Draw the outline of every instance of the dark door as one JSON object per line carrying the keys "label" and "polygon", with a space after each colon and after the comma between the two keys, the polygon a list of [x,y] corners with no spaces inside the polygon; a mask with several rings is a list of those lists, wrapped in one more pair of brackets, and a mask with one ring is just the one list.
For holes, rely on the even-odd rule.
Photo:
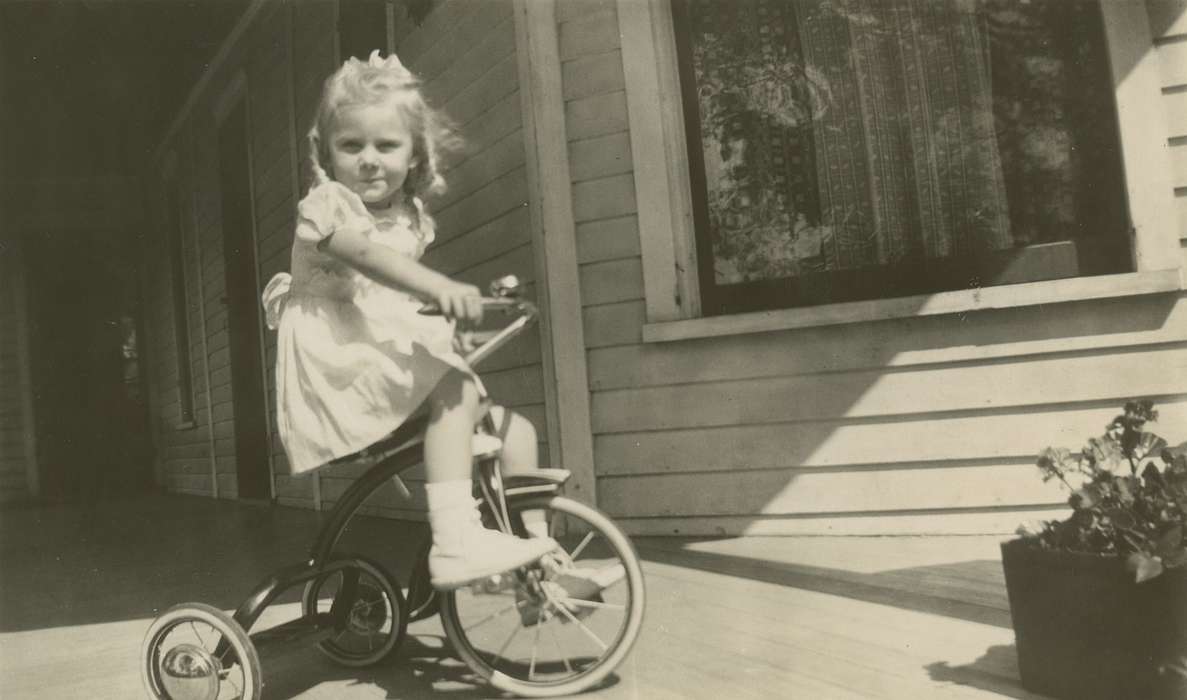
{"label": "dark door", "polygon": [[253,238],[246,103],[241,98],[227,115],[218,130],[223,244],[226,280],[226,296],[238,488],[239,498],[270,499],[270,478],[268,461],[266,413],[260,338],[259,298],[256,280],[256,262]]}
{"label": "dark door", "polygon": [[136,248],[126,233],[113,230],[59,230],[34,233],[24,238],[33,396],[42,495],[51,500],[91,500],[147,490],[152,486],[151,445],[138,345],[139,303]]}

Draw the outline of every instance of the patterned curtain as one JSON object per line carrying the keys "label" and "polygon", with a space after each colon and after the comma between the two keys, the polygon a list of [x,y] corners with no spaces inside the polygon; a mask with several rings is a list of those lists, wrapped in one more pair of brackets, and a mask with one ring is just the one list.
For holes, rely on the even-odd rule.
{"label": "patterned curtain", "polygon": [[827,84],[815,124],[817,176],[822,208],[822,242],[826,270],[891,264],[909,258],[939,258],[1007,248],[1012,245],[1004,180],[995,136],[987,35],[972,0],[941,2],[930,0],[824,0],[795,2],[805,58]]}
{"label": "patterned curtain", "polygon": [[715,282],[720,285],[956,257],[964,259],[1031,243],[1113,236],[1125,226],[1111,93],[1098,13],[1090,3],[1043,0],[674,0],[684,13],[700,131]]}

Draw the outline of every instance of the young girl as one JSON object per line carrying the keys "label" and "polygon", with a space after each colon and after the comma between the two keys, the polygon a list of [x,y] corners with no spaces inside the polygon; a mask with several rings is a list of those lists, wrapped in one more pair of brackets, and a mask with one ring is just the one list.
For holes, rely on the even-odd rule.
{"label": "young girl", "polygon": [[[417,261],[435,234],[419,196],[444,189],[438,169],[438,151],[447,135],[440,118],[423,100],[416,78],[393,56],[381,60],[376,51],[366,63],[351,58],[327,80],[309,139],[314,186],[299,204],[290,275],[276,275],[263,293],[270,326],[278,329],[277,389],[278,427],[294,474],[306,472],[363,449],[388,435],[426,401],[429,417],[424,443],[428,507],[433,543],[429,563],[432,586],[451,589],[536,561],[558,546],[548,537],[522,539],[483,528],[472,494],[471,471],[473,429],[487,407],[481,383],[453,348],[455,326],[465,331],[482,320],[480,290],[432,271]],[[493,406],[497,424],[506,426],[501,457],[508,472],[536,468],[536,436],[531,424],[519,416]],[[445,318],[418,314],[425,301],[437,302]]]}

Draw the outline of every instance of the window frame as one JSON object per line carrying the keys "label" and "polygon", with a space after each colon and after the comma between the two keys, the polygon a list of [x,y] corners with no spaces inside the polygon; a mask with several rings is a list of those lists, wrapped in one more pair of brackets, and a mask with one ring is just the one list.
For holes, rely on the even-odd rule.
{"label": "window frame", "polygon": [[1134,272],[1030,282],[919,295],[702,317],[685,127],[677,61],[675,33],[670,0],[617,0],[637,201],[650,203],[638,212],[646,312],[643,341],[650,342],[785,329],[1133,295],[1174,292],[1183,288],[1170,159],[1165,147],[1168,131],[1163,110],[1158,59],[1144,4],[1100,2],[1117,109],[1124,186],[1129,213]]}

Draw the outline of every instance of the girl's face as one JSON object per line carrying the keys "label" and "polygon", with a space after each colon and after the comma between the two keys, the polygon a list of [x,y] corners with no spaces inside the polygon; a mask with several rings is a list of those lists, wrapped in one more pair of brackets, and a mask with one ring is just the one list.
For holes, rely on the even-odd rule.
{"label": "girl's face", "polygon": [[413,153],[413,138],[402,112],[389,102],[379,104],[348,106],[339,110],[329,145],[330,157],[333,177],[360,196],[364,203],[371,208],[381,209],[389,206],[402,196],[402,187],[410,169],[417,165]]}

